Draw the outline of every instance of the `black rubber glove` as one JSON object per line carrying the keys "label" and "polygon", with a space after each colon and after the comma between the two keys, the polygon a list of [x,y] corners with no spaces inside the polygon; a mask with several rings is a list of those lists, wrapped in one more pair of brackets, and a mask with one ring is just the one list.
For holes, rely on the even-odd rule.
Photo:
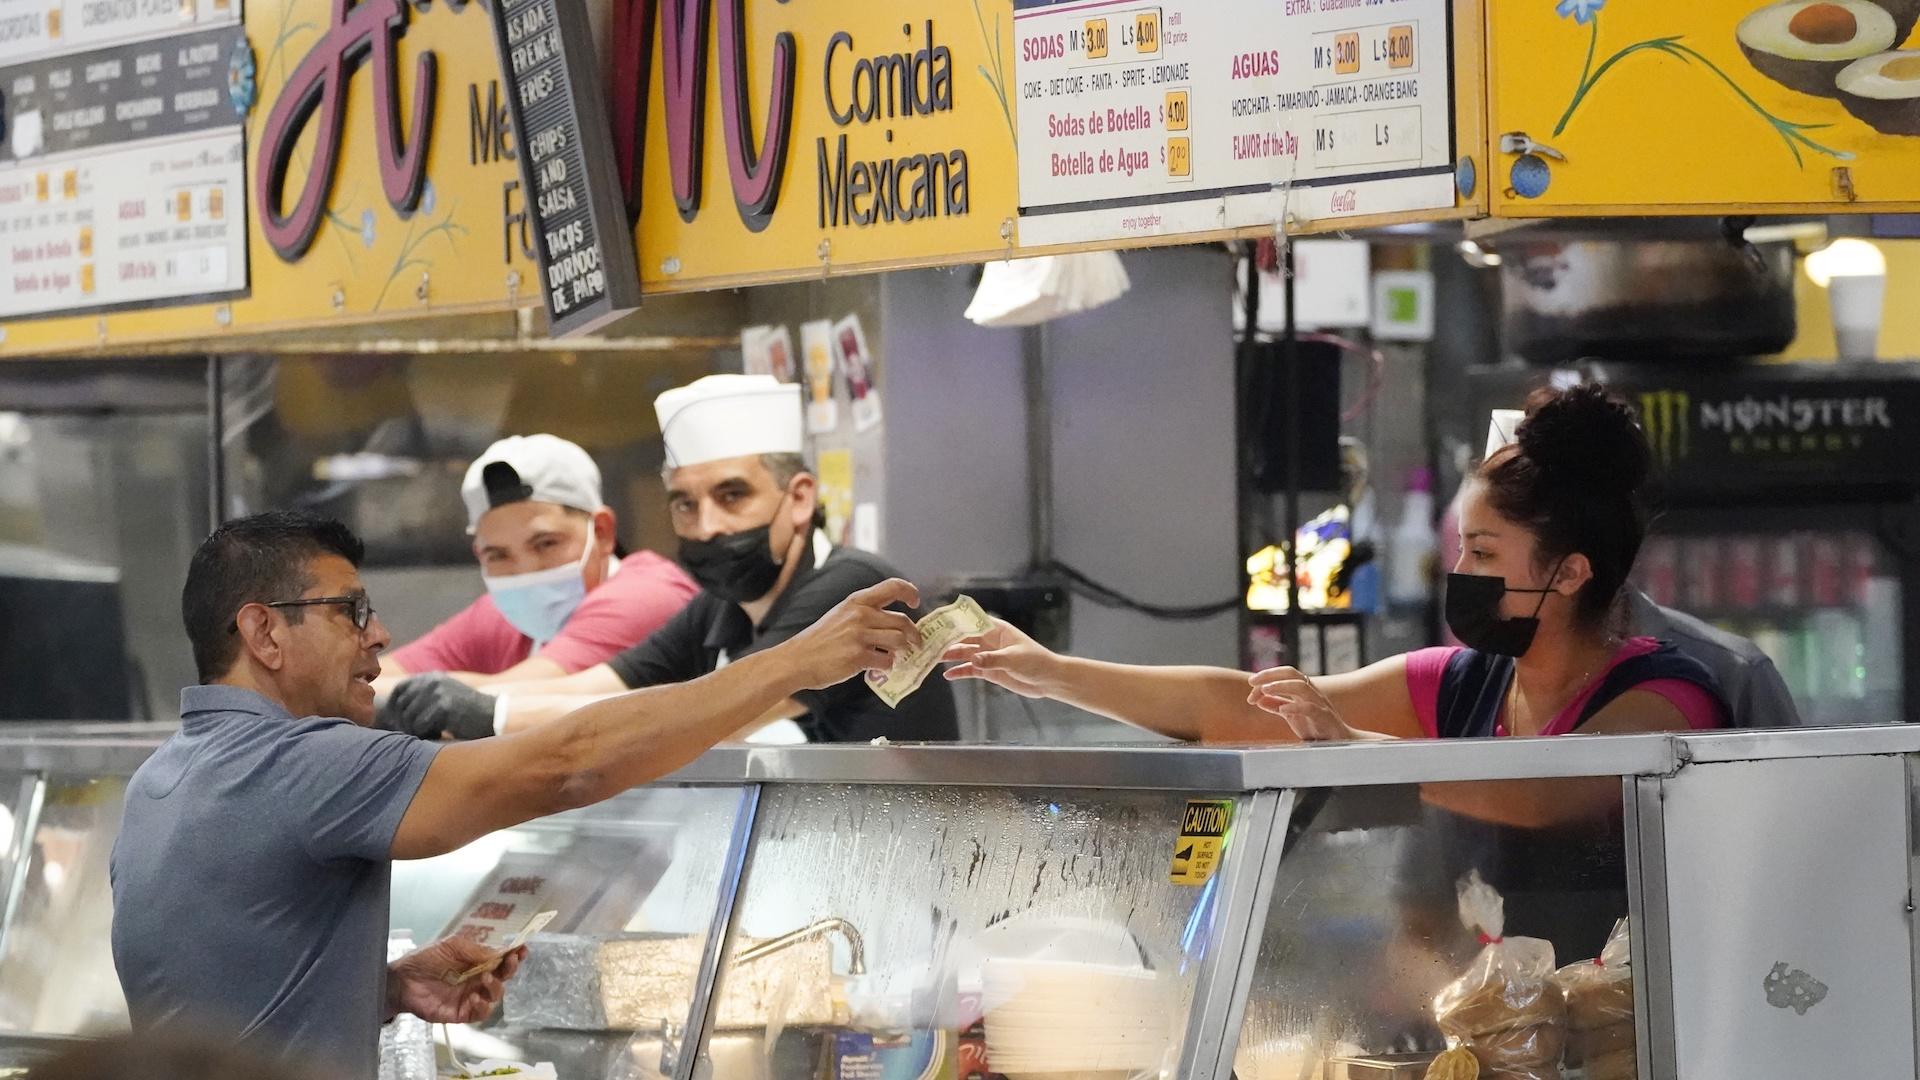
{"label": "black rubber glove", "polygon": [[478,739],[493,735],[496,698],[444,674],[427,674],[403,679],[391,692],[380,715],[381,726],[426,739],[438,739],[444,732],[458,739]]}

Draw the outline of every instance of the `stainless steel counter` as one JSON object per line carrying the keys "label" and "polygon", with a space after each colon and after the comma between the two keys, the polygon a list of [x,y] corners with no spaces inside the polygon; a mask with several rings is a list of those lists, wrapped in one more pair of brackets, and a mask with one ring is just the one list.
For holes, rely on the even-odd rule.
{"label": "stainless steel counter", "polygon": [[[1182,745],[1050,746],[922,744],[777,746],[722,745],[659,783],[689,784],[793,783],[1033,787],[1081,786],[1135,790],[1245,790],[1593,776],[1654,776],[1675,773],[1691,762],[1920,753],[1920,728],[1892,726],[1762,730],[1567,738],[1379,742],[1248,747]],[[163,724],[23,725],[0,730],[0,767],[30,770],[58,768],[129,776],[173,729]]]}
{"label": "stainless steel counter", "polygon": [[[562,1075],[773,1080],[803,1076],[846,1047],[840,1035],[902,1024],[960,1024],[995,1002],[967,993],[985,958],[1025,934],[1084,962],[1093,926],[1124,941],[1164,989],[1165,1056],[1132,1071],[1185,1080],[1291,1080],[1301,1054],[1320,1062],[1346,1043],[1374,1052],[1436,1049],[1429,999],[1479,948],[1454,915],[1453,882],[1463,868],[1500,869],[1499,830],[1439,805],[1486,782],[1602,778],[1619,784],[1624,815],[1580,827],[1519,830],[1532,874],[1506,883],[1516,933],[1558,934],[1526,924],[1541,895],[1602,929],[1624,914],[1633,930],[1639,1076],[1715,1080],[1709,1062],[1735,1055],[1757,1076],[1769,1060],[1808,1062],[1914,1013],[1920,969],[1908,915],[1920,730],[1902,727],[1243,748],[942,746],[718,747],[678,773],[600,805],[504,831],[441,859],[395,866],[394,924],[428,935],[509,932],[526,904],[565,910],[499,1020],[462,1038],[563,1064]],[[0,1037],[111,1028],[118,1005],[105,952],[104,863],[117,829],[124,781],[169,733],[164,725],[0,730],[0,801],[13,828],[0,868],[7,906],[0,928]],[[1832,989],[1836,1004],[1804,1019],[1769,1005],[1762,988],[1774,959]],[[1194,806],[1226,807],[1232,824],[1216,841],[1217,869],[1189,876]],[[1875,1044],[1874,1075],[1912,1075],[1919,1018]],[[1559,942],[1563,963],[1594,955],[1579,931]],[[761,959],[763,942],[806,941],[807,946]],[[1818,873],[1782,884],[1802,864]]]}

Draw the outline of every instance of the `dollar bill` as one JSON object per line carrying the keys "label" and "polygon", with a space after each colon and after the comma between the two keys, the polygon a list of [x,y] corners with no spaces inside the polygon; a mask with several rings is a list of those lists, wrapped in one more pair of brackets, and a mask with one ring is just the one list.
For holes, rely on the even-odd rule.
{"label": "dollar bill", "polygon": [[993,626],[990,617],[972,598],[962,595],[953,602],[925,615],[916,623],[921,643],[909,652],[896,656],[889,670],[883,674],[868,672],[868,686],[890,707],[897,707],[900,701],[915,691],[938,664],[943,654],[957,642],[986,632]]}
{"label": "dollar bill", "polygon": [[557,911],[547,910],[534,915],[512,938],[503,948],[496,950],[490,959],[477,964],[462,973],[445,975],[445,981],[451,985],[457,985],[485,972],[492,971],[507,954],[525,943],[557,917]]}

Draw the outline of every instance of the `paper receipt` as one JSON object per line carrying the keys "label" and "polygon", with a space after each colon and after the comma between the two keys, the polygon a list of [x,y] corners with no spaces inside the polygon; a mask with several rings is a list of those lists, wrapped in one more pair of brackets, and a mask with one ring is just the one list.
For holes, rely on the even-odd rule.
{"label": "paper receipt", "polygon": [[917,689],[951,646],[962,640],[987,632],[992,626],[991,619],[972,598],[962,595],[953,602],[922,617],[916,624],[921,644],[906,653],[896,656],[891,668],[883,675],[869,671],[867,679],[869,687],[891,707],[897,707],[898,703]]}
{"label": "paper receipt", "polygon": [[546,927],[557,915],[557,911],[547,910],[534,915],[512,938],[507,945],[494,953],[492,957],[460,973],[446,975],[448,984],[457,985],[494,968],[506,954],[523,945],[533,936]]}

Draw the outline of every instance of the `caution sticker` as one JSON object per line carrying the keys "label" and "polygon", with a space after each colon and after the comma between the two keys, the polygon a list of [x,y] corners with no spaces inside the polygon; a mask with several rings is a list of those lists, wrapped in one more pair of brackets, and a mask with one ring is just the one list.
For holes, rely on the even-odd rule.
{"label": "caution sticker", "polygon": [[1175,845],[1170,874],[1170,882],[1182,885],[1201,885],[1210,879],[1217,869],[1231,820],[1234,803],[1230,800],[1192,800],[1187,802],[1182,818],[1180,834]]}

